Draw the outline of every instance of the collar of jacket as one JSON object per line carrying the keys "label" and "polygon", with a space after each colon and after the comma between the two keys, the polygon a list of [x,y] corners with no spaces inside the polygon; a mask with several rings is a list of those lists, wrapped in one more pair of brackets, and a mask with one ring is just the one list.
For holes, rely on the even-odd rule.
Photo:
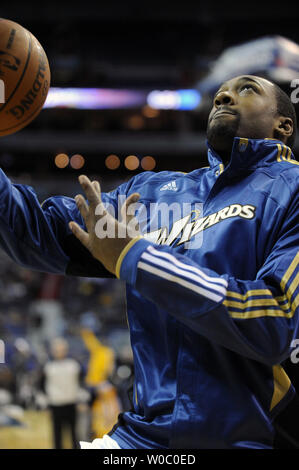
{"label": "collar of jacket", "polygon": [[[252,139],[236,137],[235,136],[232,149],[230,162],[225,169],[227,173],[235,174],[241,171],[250,169],[253,170],[258,167],[267,166],[277,161],[290,160],[295,158],[290,148],[281,141],[276,139]],[[211,170],[212,169],[223,164],[222,159],[207,142],[208,150],[208,158]]]}

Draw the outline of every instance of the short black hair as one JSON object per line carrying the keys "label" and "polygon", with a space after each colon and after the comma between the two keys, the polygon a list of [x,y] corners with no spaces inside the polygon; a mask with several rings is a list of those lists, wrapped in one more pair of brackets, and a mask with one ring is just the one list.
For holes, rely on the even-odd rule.
{"label": "short black hair", "polygon": [[274,84],[275,88],[275,94],[277,105],[277,114],[286,117],[291,118],[293,122],[293,133],[288,139],[286,143],[290,148],[293,148],[296,137],[297,129],[297,121],[296,112],[294,106],[286,92],[276,84]]}

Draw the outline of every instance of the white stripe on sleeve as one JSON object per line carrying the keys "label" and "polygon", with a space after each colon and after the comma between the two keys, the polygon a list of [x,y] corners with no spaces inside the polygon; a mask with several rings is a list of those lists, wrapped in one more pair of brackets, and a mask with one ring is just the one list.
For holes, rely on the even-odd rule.
{"label": "white stripe on sleeve", "polygon": [[213,301],[218,302],[222,300],[224,296],[218,295],[215,293],[205,289],[193,283],[187,281],[179,277],[164,271],[146,263],[139,261],[137,266],[138,268],[146,271],[172,282],[176,283],[201,295]]}
{"label": "white stripe on sleeve", "polygon": [[164,252],[160,252],[153,247],[152,246],[148,246],[147,250],[152,254],[158,257],[167,259],[183,269],[194,272],[209,282],[210,282],[222,285],[223,285],[226,289],[228,284],[226,280],[219,277],[220,278],[211,277],[207,275],[202,271],[194,266],[188,265],[183,263],[178,260],[172,255],[168,253]]}
{"label": "white stripe on sleeve", "polygon": [[145,261],[149,261],[154,264],[159,268],[162,269],[163,267],[173,272],[179,276],[182,276],[195,282],[201,286],[201,287],[205,287],[212,290],[217,292],[217,291],[225,296],[226,294],[226,289],[218,284],[212,283],[204,280],[199,276],[189,271],[184,270],[177,267],[168,261],[156,257],[144,252],[140,258]]}

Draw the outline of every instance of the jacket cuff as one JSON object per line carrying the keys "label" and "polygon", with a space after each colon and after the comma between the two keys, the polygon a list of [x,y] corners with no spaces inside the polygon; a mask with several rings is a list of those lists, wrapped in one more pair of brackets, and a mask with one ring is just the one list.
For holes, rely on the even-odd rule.
{"label": "jacket cuff", "polygon": [[149,245],[153,245],[152,243],[145,240],[142,235],[131,240],[125,247],[122,251],[117,261],[115,273],[117,278],[125,281],[132,285],[135,285],[137,274],[137,265],[140,258],[142,254],[146,249]]}

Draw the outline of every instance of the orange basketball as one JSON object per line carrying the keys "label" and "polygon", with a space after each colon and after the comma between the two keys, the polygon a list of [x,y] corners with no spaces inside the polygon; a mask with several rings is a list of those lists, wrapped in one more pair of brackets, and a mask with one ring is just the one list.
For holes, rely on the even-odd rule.
{"label": "orange basketball", "polygon": [[46,99],[50,84],[50,70],[48,60],[44,50],[36,38],[27,30],[20,25],[12,21],[0,18],[0,136],[12,134],[23,128],[31,122],[40,112]]}

